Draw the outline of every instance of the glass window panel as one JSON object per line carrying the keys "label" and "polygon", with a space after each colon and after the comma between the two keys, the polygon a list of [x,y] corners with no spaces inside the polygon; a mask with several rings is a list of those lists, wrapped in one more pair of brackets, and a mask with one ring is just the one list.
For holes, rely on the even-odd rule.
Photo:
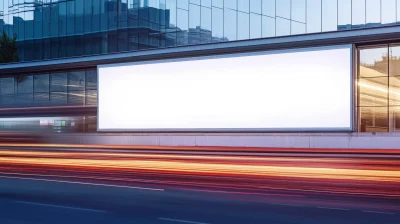
{"label": "glass window panel", "polygon": [[361,28],[365,26],[365,4],[365,0],[352,0],[352,28]]}
{"label": "glass window panel", "polygon": [[1,98],[1,102],[0,100],[2,107],[6,106],[10,106],[14,105],[14,95],[2,95],[0,98]]}
{"label": "glass window panel", "polygon": [[177,0],[177,6],[178,8],[188,10],[189,4],[188,5],[189,1],[187,0]]}
{"label": "glass window panel", "polygon": [[227,1],[225,0],[224,3],[224,8],[230,9],[237,10],[237,0],[231,0]]}
{"label": "glass window panel", "polygon": [[337,29],[337,1],[331,0],[322,0],[322,31],[336,31]]}
{"label": "glass window panel", "polygon": [[127,0],[119,0],[121,1],[119,6],[117,16],[118,14],[118,28],[126,28],[128,24],[127,19]]}
{"label": "glass window panel", "polygon": [[250,29],[250,16],[248,13],[238,12],[238,31],[237,36],[239,41],[240,40],[249,39]]}
{"label": "glass window panel", "polygon": [[66,92],[67,90],[67,74],[65,73],[58,73],[54,74],[51,74],[50,80],[51,79],[50,91],[55,92]]}
{"label": "glass window panel", "polygon": [[202,6],[211,7],[212,0],[201,0],[201,4]]}
{"label": "glass window panel", "polygon": [[278,0],[280,1],[276,1],[276,16],[288,19],[292,18],[291,17],[291,7],[290,0]]}
{"label": "glass window panel", "polygon": [[73,91],[84,90],[85,88],[85,71],[75,71],[73,72],[68,72],[68,91]]}
{"label": "glass window panel", "polygon": [[33,105],[34,101],[33,100],[33,93],[23,93],[19,94],[16,94],[15,97],[14,104],[20,106],[26,106]]}
{"label": "glass window panel", "polygon": [[34,98],[34,104],[37,105],[49,105],[50,101],[50,96],[49,92],[37,93],[35,91]]}
{"label": "glass window panel", "polygon": [[360,77],[372,77],[387,76],[388,74],[388,48],[386,47],[382,47],[380,48],[364,49],[360,50],[359,54],[360,60],[359,73]]}
{"label": "glass window panel", "polygon": [[380,8],[381,10],[381,0],[366,0],[366,22],[368,27],[376,26],[380,25],[381,19]]}
{"label": "glass window panel", "polygon": [[387,132],[388,130],[388,107],[361,107],[360,109],[359,107],[360,117],[360,131],[363,132]]}
{"label": "glass window panel", "polygon": [[31,75],[29,76],[18,76],[16,77],[17,89],[17,93],[32,93],[33,91],[33,76]]}
{"label": "glass window panel", "polygon": [[189,28],[195,28],[199,26],[200,26],[201,21],[201,17],[200,6],[192,4],[190,4],[189,9]]}
{"label": "glass window panel", "polygon": [[47,74],[43,74],[45,75],[34,75],[34,91],[35,93],[44,92],[49,92],[49,88],[50,84],[49,79],[49,75]]}
{"label": "glass window panel", "polygon": [[385,1],[381,1],[381,14],[382,18],[381,19],[382,24],[391,24],[396,22],[396,0],[383,0]]}
{"label": "glass window panel", "polygon": [[86,105],[97,105],[97,91],[95,90],[86,90]]}
{"label": "glass window panel", "polygon": [[300,23],[295,21],[292,21],[291,24],[291,34],[295,35],[298,34],[304,34],[306,29],[306,25],[304,23]]}
{"label": "glass window panel", "polygon": [[67,93],[65,92],[51,92],[50,95],[50,104],[55,105],[67,105]]}
{"label": "glass window panel", "polygon": [[250,0],[237,0],[238,5],[238,9],[239,11],[249,13],[250,4]]}
{"label": "glass window panel", "polygon": [[210,32],[212,28],[211,21],[211,9],[206,7],[201,7],[201,26],[203,29],[210,30]]}
{"label": "glass window panel", "polygon": [[351,29],[351,23],[352,17],[351,13],[352,9],[351,1],[347,0],[338,0],[338,30],[344,30]]}
{"label": "glass window panel", "polygon": [[[67,4],[67,34],[70,35],[75,33],[75,1],[68,1]],[[35,29],[36,31],[36,27],[35,25]]]}
{"label": "glass window panel", "polygon": [[275,35],[275,19],[270,17],[264,16],[262,18],[262,36],[265,37],[274,37]]}
{"label": "glass window panel", "polygon": [[58,34],[60,36],[65,36],[67,31],[67,2],[60,2],[58,3],[59,11],[59,27]]}
{"label": "glass window panel", "polygon": [[[224,14],[222,9],[217,8],[213,7],[212,10],[212,36],[215,37],[219,37],[221,38],[225,36],[223,35],[227,36],[224,33]],[[215,1],[213,0],[213,4]]]}
{"label": "glass window panel", "polygon": [[252,13],[250,15],[250,38],[261,38],[262,36],[262,19],[260,14],[256,14]]}
{"label": "glass window panel", "polygon": [[212,0],[212,6],[215,7],[223,8],[224,4],[224,0]]}
{"label": "glass window panel", "polygon": [[85,105],[85,91],[69,91],[68,94],[68,104],[71,105]]}
{"label": "glass window panel", "polygon": [[290,20],[282,18],[277,17],[276,20],[276,36],[283,36],[290,35],[291,31],[291,25]]}
{"label": "glass window panel", "polygon": [[250,0],[250,12],[257,13],[257,14],[261,14],[262,12],[262,8],[261,3],[262,5],[262,0]]}
{"label": "glass window panel", "polygon": [[[189,3],[191,3],[199,5],[201,4],[201,0],[189,0]],[[189,7],[190,7],[190,6],[189,5]]]}
{"label": "glass window panel", "polygon": [[178,14],[178,20],[177,18],[178,24],[178,28],[180,28],[182,30],[188,30],[188,11],[179,9],[177,10]]}
{"label": "glass window panel", "polygon": [[275,9],[276,11],[275,4],[276,0],[262,0],[262,14],[265,15],[272,17],[275,17]]}
{"label": "glass window panel", "polygon": [[86,89],[90,89],[95,90],[97,89],[97,71],[95,70],[87,70],[86,73]]}
{"label": "glass window panel", "polygon": [[1,78],[1,92],[0,90],[1,95],[5,95],[14,94],[15,86],[15,81],[14,77],[10,77],[6,78]]}
{"label": "glass window panel", "polygon": [[396,0],[396,22],[400,21],[400,0]]}
{"label": "glass window panel", "polygon": [[359,106],[387,106],[388,104],[388,78],[386,77],[378,77],[374,78],[359,78],[358,83],[360,98]]}
{"label": "glass window panel", "polygon": [[101,1],[97,0],[93,0],[92,5],[92,31],[99,31],[100,29],[100,22],[101,14],[100,16],[101,8]]}
{"label": "glass window panel", "polygon": [[230,41],[235,40],[237,40],[237,11],[229,9],[224,9],[224,36],[228,38]]}
{"label": "glass window panel", "polygon": [[392,76],[400,76],[400,46],[393,46],[389,47],[390,60],[389,61],[389,75]]}
{"label": "glass window panel", "polygon": [[83,33],[84,29],[84,0],[75,0],[75,34],[79,34]]}
{"label": "glass window panel", "polygon": [[399,132],[400,130],[400,107],[396,106],[397,107],[389,107],[389,124],[390,130],[388,131],[395,132]]}
{"label": "glass window panel", "polygon": [[291,1],[291,19],[297,21],[297,22],[301,22],[305,23],[306,21],[306,0],[294,0],[296,1]]}
{"label": "glass window panel", "polygon": [[307,25],[306,29],[307,33],[312,33],[321,32],[321,19],[322,21],[321,12],[321,0],[307,0]]}
{"label": "glass window panel", "polygon": [[400,76],[398,77],[389,77],[389,104],[392,105],[400,106]]}

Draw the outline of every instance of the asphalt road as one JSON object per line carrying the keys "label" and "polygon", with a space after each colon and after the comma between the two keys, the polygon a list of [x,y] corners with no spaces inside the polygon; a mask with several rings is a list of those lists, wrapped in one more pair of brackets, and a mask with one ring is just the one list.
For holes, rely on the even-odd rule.
{"label": "asphalt road", "polygon": [[[50,152],[35,152],[11,150],[0,151],[0,223],[15,224],[76,224],[127,223],[150,224],[226,224],[338,224],[371,223],[400,224],[400,210],[399,189],[397,171],[400,165],[396,158],[374,159],[313,158],[308,158],[267,156],[261,157],[233,157],[180,155],[138,154],[117,154],[64,152],[55,154]],[[337,169],[343,171],[343,175],[335,176]],[[254,176],[252,172],[264,173]],[[312,178],[301,176],[313,174]],[[273,169],[274,173],[263,169]],[[295,173],[289,168],[294,167]],[[286,179],[281,176],[287,175]]]}

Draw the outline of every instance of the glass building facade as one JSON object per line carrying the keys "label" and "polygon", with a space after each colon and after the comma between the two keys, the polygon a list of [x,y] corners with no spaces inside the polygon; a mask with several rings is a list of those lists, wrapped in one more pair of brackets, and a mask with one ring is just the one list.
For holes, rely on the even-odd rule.
{"label": "glass building facade", "polygon": [[[287,36],[383,27],[400,25],[400,0],[28,0],[0,0],[0,32],[4,32],[10,37],[17,35],[18,62],[28,62],[110,54],[156,49],[263,38],[271,38]],[[357,47],[357,105],[357,131],[362,132],[400,132],[400,45],[378,43],[379,45]],[[66,106],[88,108],[97,107],[97,73],[95,64],[77,69],[72,66],[51,71],[2,74],[0,78],[0,111],[9,109],[14,110],[27,107],[36,108],[49,108]],[[24,118],[0,117],[0,131],[25,130],[46,130],[52,132],[96,132],[96,113],[90,114],[56,115],[28,116]]]}
{"label": "glass building facade", "polygon": [[4,31],[10,36],[17,35],[18,56],[20,61],[32,61],[94,55],[197,44],[283,36],[374,27],[397,24],[400,20],[400,0],[30,0],[1,0],[0,5],[0,31]]}

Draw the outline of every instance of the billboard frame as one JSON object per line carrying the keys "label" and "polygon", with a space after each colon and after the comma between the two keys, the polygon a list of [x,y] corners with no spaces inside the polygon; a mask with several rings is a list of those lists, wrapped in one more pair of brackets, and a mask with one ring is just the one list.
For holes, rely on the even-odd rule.
{"label": "billboard frame", "polygon": [[[97,80],[98,84],[97,93],[97,131],[102,132],[119,133],[123,132],[140,133],[268,133],[275,132],[279,133],[284,132],[290,133],[297,132],[354,132],[355,110],[354,106],[355,74],[354,58],[355,56],[355,46],[352,44],[343,44],[341,45],[320,46],[314,47],[306,47],[275,50],[269,50],[239,53],[232,53],[212,55],[182,57],[178,58],[162,59],[150,60],[134,62],[128,62],[108,64],[102,64],[97,66]],[[154,64],[175,62],[192,61],[225,58],[248,56],[266,55],[287,53],[306,52],[324,50],[329,50],[332,49],[349,49],[350,55],[350,66],[349,70],[350,86],[350,96],[349,127],[337,128],[320,128],[316,127],[304,128],[227,128],[169,128],[147,129],[99,129],[100,120],[99,118],[100,104],[99,106],[100,98],[100,94],[99,90],[100,88],[99,69],[109,67],[119,67],[137,65]]]}

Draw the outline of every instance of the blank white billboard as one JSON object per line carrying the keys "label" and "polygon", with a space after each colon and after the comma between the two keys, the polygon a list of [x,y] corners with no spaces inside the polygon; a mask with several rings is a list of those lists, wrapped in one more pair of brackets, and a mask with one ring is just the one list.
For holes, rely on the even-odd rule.
{"label": "blank white billboard", "polygon": [[145,62],[98,66],[98,131],[272,131],[350,131],[352,127],[352,50],[350,45],[343,46],[237,54]]}

